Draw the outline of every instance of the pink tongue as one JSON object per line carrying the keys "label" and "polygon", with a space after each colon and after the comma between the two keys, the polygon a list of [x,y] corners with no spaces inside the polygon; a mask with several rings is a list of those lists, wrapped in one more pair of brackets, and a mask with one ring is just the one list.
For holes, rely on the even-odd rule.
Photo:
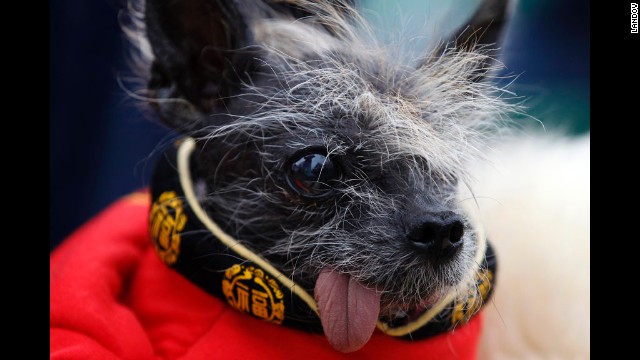
{"label": "pink tongue", "polygon": [[325,268],[320,274],[315,286],[315,298],[318,304],[322,326],[330,344],[337,350],[346,353],[358,350],[368,342],[376,326],[380,308],[380,294],[351,279],[349,275],[337,273]]}

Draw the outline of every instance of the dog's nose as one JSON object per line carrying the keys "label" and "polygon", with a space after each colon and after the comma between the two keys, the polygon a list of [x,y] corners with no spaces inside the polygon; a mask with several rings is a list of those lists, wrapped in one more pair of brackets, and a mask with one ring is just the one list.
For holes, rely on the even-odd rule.
{"label": "dog's nose", "polygon": [[459,216],[453,212],[447,211],[429,214],[423,218],[423,222],[411,230],[407,236],[409,241],[416,250],[426,254],[434,259],[443,260],[450,258],[459,250],[462,245],[462,239],[464,232],[464,226]]}

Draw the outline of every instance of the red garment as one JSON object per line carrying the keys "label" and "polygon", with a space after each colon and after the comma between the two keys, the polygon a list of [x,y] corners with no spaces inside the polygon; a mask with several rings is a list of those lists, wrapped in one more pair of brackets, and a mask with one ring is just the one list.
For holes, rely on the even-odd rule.
{"label": "red garment", "polygon": [[151,245],[148,235],[148,216],[150,197],[148,193],[135,193],[116,202],[73,234],[50,255],[50,351],[52,359],[281,359],[397,358],[402,359],[475,359],[482,316],[476,316],[453,332],[415,342],[393,338],[376,330],[371,339],[362,349],[350,354],[343,354],[334,350],[323,336],[268,323],[236,311],[221,300],[208,294],[162,263]]}

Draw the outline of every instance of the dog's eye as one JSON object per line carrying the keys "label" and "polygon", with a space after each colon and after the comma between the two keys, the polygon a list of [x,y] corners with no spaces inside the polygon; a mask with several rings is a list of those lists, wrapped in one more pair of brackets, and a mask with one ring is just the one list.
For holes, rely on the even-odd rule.
{"label": "dog's eye", "polygon": [[341,178],[341,173],[330,157],[319,153],[309,153],[295,158],[290,165],[287,180],[290,187],[298,194],[306,198],[315,199],[323,198],[332,194],[336,183]]}

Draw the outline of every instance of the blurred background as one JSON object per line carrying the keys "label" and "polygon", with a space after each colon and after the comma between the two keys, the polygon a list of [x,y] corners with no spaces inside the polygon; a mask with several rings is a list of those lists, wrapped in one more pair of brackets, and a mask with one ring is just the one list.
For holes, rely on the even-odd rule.
{"label": "blurred background", "polygon": [[[119,27],[118,13],[126,5],[121,0],[57,0],[50,3],[50,251],[75,229],[117,198],[147,185],[157,155],[154,151],[172,135],[143,113],[138,102],[134,100],[119,86],[118,77],[130,76],[126,62],[126,42]],[[590,128],[589,0],[519,0],[504,45],[505,75],[518,75],[510,89],[523,98],[529,114],[542,121],[548,131],[559,131],[573,135],[585,134]],[[362,0],[358,2],[371,22],[386,29],[404,29],[401,35],[419,50],[425,34],[443,34],[459,26],[474,10],[479,0],[430,1],[422,0],[398,0],[399,5],[385,0]]]}

